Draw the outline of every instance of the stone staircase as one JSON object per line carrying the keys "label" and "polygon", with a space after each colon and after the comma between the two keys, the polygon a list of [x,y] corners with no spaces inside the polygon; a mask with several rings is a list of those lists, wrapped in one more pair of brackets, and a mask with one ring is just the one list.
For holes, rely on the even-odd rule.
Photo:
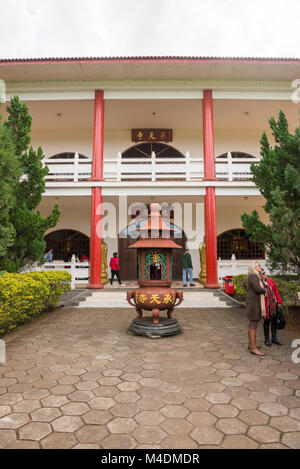
{"label": "stone staircase", "polygon": [[[128,308],[132,308],[126,300],[126,291],[119,289],[112,289],[110,290],[97,290],[93,291],[89,290],[85,290],[76,296],[64,302],[64,306],[76,306],[82,308]],[[203,289],[183,289],[184,293],[184,300],[178,308],[229,308],[238,306],[238,303],[233,300],[223,292],[220,290],[207,290]]]}

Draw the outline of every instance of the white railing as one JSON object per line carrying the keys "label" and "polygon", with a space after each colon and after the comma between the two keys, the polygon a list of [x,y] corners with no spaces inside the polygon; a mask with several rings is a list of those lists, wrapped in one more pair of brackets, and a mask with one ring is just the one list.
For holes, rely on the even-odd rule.
{"label": "white railing", "polygon": [[92,168],[92,159],[84,158],[79,158],[78,152],[74,154],[74,159],[67,159],[51,158],[43,160],[43,164],[49,168],[48,174],[45,178],[46,182],[71,182],[86,181],[91,178]]}
{"label": "white railing", "polygon": [[[232,276],[243,274],[248,274],[248,267],[252,260],[218,260],[218,279],[221,284],[223,279],[226,275],[234,275]],[[270,273],[265,260],[259,260],[260,264],[268,275]]]}
{"label": "white railing", "polygon": [[[137,158],[123,158],[120,152],[116,159],[104,159],[104,179],[107,181],[126,181],[130,182],[147,181],[183,181],[187,182],[194,181],[201,181],[204,176],[204,167],[202,157],[192,158],[188,151],[185,158],[158,158],[153,151],[150,158],[145,157]],[[81,159],[77,153],[75,153],[74,159],[46,159],[42,162],[49,167],[49,173],[45,178],[47,183],[56,182],[70,182],[87,181],[91,178],[92,170],[92,160],[87,158]],[[226,158],[216,159],[215,163],[216,175],[217,179],[230,182],[235,181],[245,181],[252,180],[252,174],[250,168],[251,163],[257,163],[260,161],[255,158],[232,158],[230,151]]]}
{"label": "white railing", "polygon": [[72,277],[71,284],[71,289],[75,289],[76,284],[87,284],[89,281],[89,262],[77,262],[73,257],[70,262],[65,262],[62,260],[56,260],[52,262],[47,262],[43,264],[39,265],[34,265],[27,269],[23,269],[22,273],[30,272],[47,271],[66,271],[70,273]]}
{"label": "white railing", "polygon": [[218,180],[223,180],[231,182],[234,181],[252,181],[252,175],[250,167],[252,162],[256,164],[260,161],[256,158],[233,158],[229,151],[226,158],[220,158],[215,160],[215,168],[216,176]]}

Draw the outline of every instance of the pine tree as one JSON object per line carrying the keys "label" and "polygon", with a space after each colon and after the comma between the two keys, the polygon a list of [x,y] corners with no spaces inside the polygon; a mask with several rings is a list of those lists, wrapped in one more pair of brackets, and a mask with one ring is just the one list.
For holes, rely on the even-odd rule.
{"label": "pine tree", "polygon": [[300,276],[300,126],[291,134],[288,129],[288,123],[284,113],[280,110],[277,122],[274,117],[268,119],[274,138],[275,144],[272,148],[264,131],[261,140],[261,159],[258,165],[251,164],[251,169],[253,176],[253,180],[266,201],[264,209],[269,216],[269,224],[264,224],[260,219],[256,210],[249,215],[244,213],[241,218],[246,231],[250,236],[250,241],[263,243],[268,256],[268,261],[272,270],[278,270],[284,273],[290,270]]}
{"label": "pine tree", "polygon": [[15,156],[15,150],[12,138],[10,132],[0,123],[0,192],[0,257],[4,257],[7,256],[7,250],[14,242],[16,233],[9,216],[10,210],[15,204],[16,201],[15,192],[19,182],[19,179],[22,173],[21,168],[17,159]]}
{"label": "pine tree", "polygon": [[48,168],[43,166],[42,162],[44,155],[40,146],[36,152],[30,144],[31,123],[32,119],[29,113],[27,105],[20,103],[18,96],[14,96],[11,100],[10,104],[7,108],[9,116],[7,120],[4,124],[5,128],[9,131],[12,137],[15,149],[15,157],[19,163],[23,174],[15,191],[15,202],[9,213],[10,221],[14,228],[15,232],[15,239],[13,244],[8,248],[6,256],[0,257],[0,269],[4,269],[12,272],[17,271],[29,263],[38,262],[42,262],[46,244],[44,240],[44,236],[46,231],[57,224],[60,213],[57,203],[49,215],[44,218],[36,209],[42,198],[42,194],[45,190],[45,177],[48,172]]}

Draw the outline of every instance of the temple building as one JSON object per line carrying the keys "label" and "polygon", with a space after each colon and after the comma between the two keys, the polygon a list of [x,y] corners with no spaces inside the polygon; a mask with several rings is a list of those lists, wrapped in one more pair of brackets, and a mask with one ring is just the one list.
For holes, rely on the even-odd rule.
{"label": "temple building", "polygon": [[[250,165],[260,160],[260,139],[264,130],[273,143],[268,121],[271,116],[277,117],[280,110],[284,111],[292,132],[299,125],[300,79],[300,59],[187,57],[108,57],[98,58],[0,59],[0,78],[5,84],[7,102],[15,94],[28,105],[32,118],[32,145],[43,149],[49,172],[46,178],[46,188],[39,210],[46,216],[57,202],[62,213],[57,226],[46,234],[47,247],[53,249],[55,262],[62,261],[70,255],[89,258],[84,277],[90,288],[101,288],[101,252],[102,240],[106,242],[108,258],[118,251],[122,280],[137,279],[137,253],[129,246],[136,241],[137,228],[147,221],[149,205],[156,202],[162,206],[164,220],[171,228],[177,244],[189,248],[192,256],[194,279],[200,276],[200,249],[205,239],[206,265],[206,288],[216,288],[224,274],[242,273],[251,259],[266,260],[263,246],[251,243],[242,227],[241,214],[256,209],[265,222],[267,217],[263,209],[264,199],[252,180]],[[175,251],[172,266],[173,279],[181,279],[180,249]],[[5,104],[1,104],[1,114],[6,117]]]}

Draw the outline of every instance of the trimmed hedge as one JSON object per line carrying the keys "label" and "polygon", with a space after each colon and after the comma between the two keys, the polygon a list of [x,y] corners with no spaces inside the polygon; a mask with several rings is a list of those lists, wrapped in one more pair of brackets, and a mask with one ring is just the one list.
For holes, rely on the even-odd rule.
{"label": "trimmed hedge", "polygon": [[20,325],[28,322],[46,312],[54,308],[63,293],[70,289],[71,281],[71,273],[55,271],[56,272],[38,272],[22,274],[6,273],[0,277],[0,334],[1,336],[13,330]]}
{"label": "trimmed hedge", "polygon": [[[282,307],[285,312],[287,312],[288,308],[296,305],[296,295],[299,290],[300,292],[300,279],[294,276],[278,275],[269,276],[274,282],[278,289],[280,295],[282,299]],[[247,281],[248,275],[243,274],[232,277],[232,281],[235,287],[235,292],[237,299],[241,301],[245,301],[247,293]]]}

